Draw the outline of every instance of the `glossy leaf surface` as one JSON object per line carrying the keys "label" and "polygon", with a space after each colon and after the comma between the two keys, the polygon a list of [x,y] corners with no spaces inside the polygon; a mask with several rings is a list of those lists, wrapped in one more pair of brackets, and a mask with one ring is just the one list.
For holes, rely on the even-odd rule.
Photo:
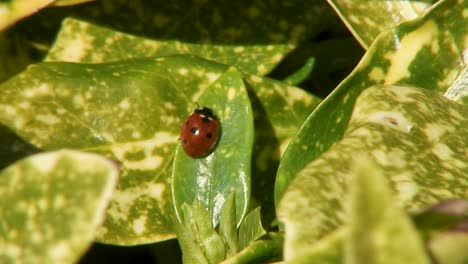
{"label": "glossy leaf surface", "polygon": [[1,213],[0,224],[0,262],[5,263],[72,263],[77,261],[93,242],[97,229],[104,219],[105,211],[117,182],[118,170],[114,162],[97,155],[65,150],[55,152],[37,154],[17,162],[0,172],[0,194],[2,198],[0,202]]}
{"label": "glossy leaf surface", "polygon": [[353,157],[362,153],[368,153],[390,183],[395,194],[397,204],[410,211],[418,211],[439,201],[467,196],[468,182],[466,173],[468,166],[466,151],[468,143],[465,135],[468,131],[468,108],[427,90],[410,87],[389,85],[373,87],[366,90],[358,97],[350,123],[342,139],[330,149],[305,167],[293,181],[279,205],[278,214],[285,225],[286,235],[285,251],[291,256],[340,227],[347,219],[343,209],[345,198],[350,182],[350,169],[353,163]]}
{"label": "glossy leaf surface", "polygon": [[425,88],[436,92],[456,102],[466,103],[468,87],[466,82],[467,78],[467,57],[462,53],[468,49],[468,43],[465,41],[468,35],[468,28],[463,17],[467,6],[455,0],[446,0],[439,3],[422,17],[410,22],[404,23],[394,29],[382,33],[369,49],[356,68],[323,102],[309,117],[289,146],[279,166],[275,189],[275,201],[278,202],[287,187],[300,170],[341,139],[348,124],[353,106],[358,95],[364,90],[376,84],[406,84]]}

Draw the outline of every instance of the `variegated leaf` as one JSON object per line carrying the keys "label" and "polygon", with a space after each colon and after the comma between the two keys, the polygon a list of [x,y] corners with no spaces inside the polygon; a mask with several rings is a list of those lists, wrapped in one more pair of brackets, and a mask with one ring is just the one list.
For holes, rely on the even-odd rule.
{"label": "variegated leaf", "polygon": [[279,166],[275,190],[275,201],[278,202],[286,188],[299,171],[338,141],[343,135],[349,120],[351,111],[357,96],[366,88],[376,84],[387,84],[402,83],[421,87],[435,91],[454,101],[466,103],[468,92],[468,56],[466,56],[468,31],[464,18],[467,9],[464,1],[448,0],[443,0],[419,19],[405,23],[392,30],[381,34],[367,52],[353,72],[338,86],[310,116],[289,146]]}
{"label": "variegated leaf", "polygon": [[423,264],[431,263],[425,251],[425,246],[416,229],[413,225],[409,216],[400,208],[396,204],[387,181],[383,176],[383,171],[374,164],[373,159],[363,155],[355,158],[350,172],[351,181],[347,204],[347,225],[349,232],[344,242],[345,263],[350,264],[366,263],[371,264],[404,264],[408,263]]}
{"label": "variegated leaf", "polygon": [[[67,10],[67,16],[72,16],[104,26],[110,26],[116,30],[155,39],[176,39],[184,42],[221,44],[226,45],[241,44],[294,43],[314,36],[327,26],[320,22],[333,14],[332,10],[322,1],[306,1],[294,0],[286,2],[277,0],[268,2],[255,2],[244,0],[234,2],[229,0],[215,1],[190,1],[176,0],[172,1],[136,0],[130,1],[102,0]],[[63,15],[59,10],[49,10],[41,15],[45,18]]]}
{"label": "variegated leaf", "polygon": [[397,204],[410,211],[417,211],[442,200],[468,196],[468,140],[466,136],[468,132],[468,108],[427,90],[409,87],[388,85],[369,88],[358,97],[349,125],[342,139],[326,152],[303,168],[292,182],[279,205],[278,216],[285,223],[287,255],[292,256],[296,249],[304,248],[337,229],[346,221],[343,205],[349,184],[353,157],[362,153],[368,153],[390,183],[396,195]]}
{"label": "variegated leaf", "polygon": [[424,0],[410,1],[404,0],[382,1],[370,1],[348,0],[327,0],[364,48],[368,48],[379,34],[384,31],[392,28],[403,22],[416,18],[432,5],[433,0]]}
{"label": "variegated leaf", "polygon": [[[50,62],[36,65],[0,86],[0,122],[17,134],[28,144],[40,149],[51,150],[65,147],[102,153],[121,162],[123,166],[122,176],[110,206],[106,220],[99,237],[102,242],[127,245],[153,242],[175,237],[170,223],[174,218],[170,183],[172,161],[181,125],[203,94],[205,89],[224,73],[226,66],[189,56],[173,56],[164,58],[139,59],[101,64],[85,64]],[[255,144],[254,153],[259,153],[254,162],[252,179],[257,181],[254,186],[266,186],[253,194],[260,201],[269,201],[265,210],[271,216],[274,212],[272,198],[272,180],[279,157],[280,143],[287,144],[306,116],[318,103],[317,99],[293,87],[264,78],[245,75],[249,96],[257,123],[255,138],[260,138]],[[16,155],[17,147],[14,143],[4,146],[6,154]],[[294,118],[289,115],[291,111],[295,113]],[[272,147],[269,142],[277,142]]]}
{"label": "variegated leaf", "polygon": [[0,194],[2,198],[0,202],[0,262],[5,263],[75,263],[93,242],[97,229],[104,219],[105,211],[117,182],[118,170],[116,165],[109,160],[97,155],[67,150],[38,154],[19,161],[4,170],[0,174]]}
{"label": "variegated leaf", "polygon": [[180,125],[185,117],[195,105],[194,103],[207,87],[224,71],[226,67],[196,58],[176,56],[156,59],[144,59],[103,64],[44,63],[30,68],[24,73],[2,85],[0,100],[0,121],[40,149],[51,150],[65,147],[96,152],[112,157],[123,165],[122,176],[109,208],[105,224],[100,233],[100,240],[107,243],[126,244],[137,244],[167,239],[174,237],[170,223],[173,211],[169,181],[173,155],[179,134]]}
{"label": "variegated leaf", "polygon": [[221,63],[234,66],[243,71],[259,75],[264,75],[270,72],[292,48],[293,46],[286,43],[258,45],[229,45],[201,44],[172,40],[153,40],[146,38],[134,36],[70,18],[65,20],[59,33],[56,41],[45,59],[47,61],[60,61],[94,63],[105,62],[133,58],[157,56],[166,56],[176,54],[188,54],[195,55]]}

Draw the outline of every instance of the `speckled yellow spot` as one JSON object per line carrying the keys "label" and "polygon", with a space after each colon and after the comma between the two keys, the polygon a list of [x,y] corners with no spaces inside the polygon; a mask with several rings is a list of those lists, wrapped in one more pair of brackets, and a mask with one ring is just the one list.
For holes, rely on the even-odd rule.
{"label": "speckled yellow spot", "polygon": [[211,72],[207,72],[209,73],[206,73],[206,76],[209,82],[214,82],[219,76],[219,74]]}
{"label": "speckled yellow spot", "polygon": [[235,99],[236,94],[236,90],[233,88],[229,88],[228,90],[227,99],[230,101],[234,99]]}
{"label": "speckled yellow spot", "polygon": [[261,83],[263,82],[262,78],[258,76],[253,75],[249,78],[252,82],[257,83]]}
{"label": "speckled yellow spot", "polygon": [[245,48],[243,47],[237,47],[232,50],[236,53],[240,53],[245,51]]}
{"label": "speckled yellow spot", "polygon": [[[112,152],[119,161],[123,163],[126,168],[134,170],[154,170],[159,168],[166,157],[156,155],[153,153],[155,148],[161,147],[167,144],[175,143],[179,135],[174,135],[164,132],[157,132],[153,138],[135,143],[134,142],[123,144],[117,145],[112,148]],[[127,154],[136,153],[140,152],[144,152],[144,158],[137,160],[127,160],[126,157]]]}
{"label": "speckled yellow spot", "polygon": [[385,80],[385,84],[392,84],[402,79],[410,77],[409,67],[421,49],[425,46],[431,45],[432,41],[437,38],[438,30],[437,26],[433,20],[428,21],[419,28],[403,37],[400,42],[400,48],[393,54],[387,57],[390,61],[390,65]]}
{"label": "speckled yellow spot", "polygon": [[50,87],[45,83],[43,83],[38,86],[27,89],[23,92],[24,96],[28,98],[34,98],[42,96],[47,96],[52,94],[52,91]]}
{"label": "speckled yellow spot", "polygon": [[54,125],[60,122],[61,121],[57,116],[50,114],[37,114],[36,116],[35,114],[35,119],[39,122],[43,123],[47,125]]}
{"label": "speckled yellow spot", "polygon": [[85,100],[84,99],[82,95],[78,94],[77,94],[73,96],[73,103],[75,107],[81,107],[84,103]]}
{"label": "speckled yellow spot", "polygon": [[178,71],[179,74],[183,76],[187,75],[188,71],[186,68],[180,68]]}
{"label": "speckled yellow spot", "polygon": [[369,78],[374,81],[379,82],[383,81],[385,79],[385,75],[383,69],[380,67],[373,67],[369,74]]}
{"label": "speckled yellow spot", "polygon": [[93,43],[95,38],[90,35],[85,35],[80,35],[75,38],[67,39],[62,39],[62,44],[63,50],[61,53],[66,57],[65,60],[71,62],[78,62],[82,60],[87,54],[88,56],[88,51],[91,51],[94,47]]}
{"label": "speckled yellow spot", "polygon": [[52,170],[56,165],[57,160],[55,156],[53,155],[39,155],[34,158],[35,159],[30,159],[30,161],[38,171],[43,172],[47,172]]}
{"label": "speckled yellow spot", "polygon": [[433,152],[439,159],[444,160],[449,160],[454,158],[453,155],[454,154],[452,150],[445,144],[438,143],[440,144],[436,144],[433,148]]}
{"label": "speckled yellow spot", "polygon": [[64,242],[59,242],[52,246],[51,246],[48,252],[48,254],[51,259],[58,260],[67,259],[71,253],[70,251],[69,244],[70,243]]}
{"label": "speckled yellow spot", "polygon": [[128,99],[126,99],[122,100],[119,104],[119,107],[123,109],[129,109],[130,107],[130,103]]}
{"label": "speckled yellow spot", "polygon": [[265,73],[267,69],[266,69],[265,65],[261,64],[260,64],[258,65],[257,66],[257,72],[261,74]]}
{"label": "speckled yellow spot", "polygon": [[145,230],[147,220],[147,216],[145,215],[141,215],[141,216],[133,221],[133,230],[138,236],[138,234],[142,234]]}

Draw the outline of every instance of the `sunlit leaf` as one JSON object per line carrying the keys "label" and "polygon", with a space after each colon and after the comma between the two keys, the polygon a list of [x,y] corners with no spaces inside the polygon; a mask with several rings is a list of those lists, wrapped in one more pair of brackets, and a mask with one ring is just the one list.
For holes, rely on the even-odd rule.
{"label": "sunlit leaf", "polygon": [[128,244],[146,243],[174,237],[171,225],[173,214],[172,198],[169,180],[171,173],[172,159],[179,135],[180,126],[185,118],[191,111],[203,90],[225,70],[224,66],[196,58],[178,56],[158,59],[144,59],[102,64],[44,63],[31,67],[23,73],[3,84],[0,90],[0,121],[29,143],[40,149],[51,150],[65,147],[102,153],[122,163],[122,176],[109,208],[105,224],[100,234],[100,240],[107,243]]}
{"label": "sunlit leaf", "polygon": [[468,162],[466,151],[468,144],[468,108],[427,90],[410,87],[389,85],[373,87],[364,91],[357,99],[349,125],[342,139],[331,148],[306,166],[297,176],[287,190],[279,205],[278,216],[285,224],[286,238],[285,252],[287,256],[298,254],[297,250],[307,247],[341,226],[346,219],[343,209],[344,197],[349,187],[350,173],[353,157],[362,153],[368,153],[390,183],[395,193],[396,203],[410,211],[419,211],[439,201],[468,196],[468,182],[467,178]]}
{"label": "sunlit leaf", "polygon": [[423,13],[423,11],[430,7],[434,1],[430,0],[419,0],[413,1],[403,0],[381,1],[337,0],[328,0],[329,3],[345,23],[363,47],[368,48],[377,36],[384,31],[394,27],[403,22],[416,18]]}
{"label": "sunlit leaf", "polygon": [[465,102],[468,94],[466,56],[462,53],[468,49],[468,42],[465,41],[468,35],[468,29],[464,20],[465,6],[457,1],[453,0],[443,0],[427,13],[419,19],[405,23],[392,30],[381,34],[369,49],[357,67],[309,117],[289,146],[281,162],[278,172],[275,188],[275,201],[278,202],[289,184],[299,171],[342,138],[350,117],[356,98],[363,90],[376,84],[386,84],[403,83],[429,89],[457,102]]}
{"label": "sunlit leaf", "polygon": [[345,263],[350,264],[366,263],[370,264],[387,263],[399,263],[403,264],[410,263],[430,263],[429,259],[425,252],[423,243],[416,230],[412,224],[410,219],[402,209],[398,208],[393,199],[391,191],[381,170],[377,168],[371,159],[362,156],[355,159],[351,174],[352,178],[348,203],[348,219],[347,224],[349,228],[349,232],[345,241]]}
{"label": "sunlit leaf", "polygon": [[[44,63],[32,66],[26,71],[0,86],[0,122],[16,137],[34,149],[52,150],[65,147],[102,153],[121,162],[123,174],[110,206],[104,227],[99,236],[101,242],[129,245],[159,241],[175,237],[171,225],[174,217],[170,184],[172,162],[182,123],[196,105],[204,90],[226,71],[227,66],[188,56],[173,56],[165,58],[138,59],[101,64],[83,64],[56,62]],[[297,88],[285,85],[280,82],[249,75],[241,75],[247,87],[250,101],[253,107],[256,123],[254,152],[259,154],[254,161],[253,186],[264,186],[253,193],[257,201],[270,201],[264,205],[269,216],[274,215],[272,189],[274,176],[280,153],[285,147],[307,115],[318,104],[318,100]],[[15,144],[1,145],[7,157],[17,156]],[[217,101],[217,97],[209,100]]]}
{"label": "sunlit leaf", "polygon": [[117,181],[118,172],[117,168],[113,162],[97,155],[66,150],[35,155],[19,161],[0,172],[0,194],[2,198],[0,202],[0,263],[75,263],[92,243],[97,229],[104,219],[106,209]]}
{"label": "sunlit leaf", "polygon": [[217,62],[235,66],[239,69],[254,74],[261,75],[268,74],[292,48],[286,43],[273,44],[242,45],[244,44],[230,45],[201,44],[186,42],[175,40],[153,40],[146,38],[134,36],[109,29],[74,19],[66,19],[63,24],[56,41],[45,60],[50,61],[61,61],[95,63],[112,61],[133,58],[157,56],[164,56],[176,54],[188,54],[200,56]]}

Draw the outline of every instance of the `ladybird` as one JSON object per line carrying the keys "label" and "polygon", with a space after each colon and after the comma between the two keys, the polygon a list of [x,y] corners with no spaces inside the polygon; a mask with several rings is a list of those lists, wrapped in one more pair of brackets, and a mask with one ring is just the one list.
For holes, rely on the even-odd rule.
{"label": "ladybird", "polygon": [[219,120],[210,108],[206,107],[199,107],[201,108],[196,108],[186,120],[181,129],[180,139],[184,150],[191,158],[201,158],[210,154],[216,146],[218,142],[221,128]]}

